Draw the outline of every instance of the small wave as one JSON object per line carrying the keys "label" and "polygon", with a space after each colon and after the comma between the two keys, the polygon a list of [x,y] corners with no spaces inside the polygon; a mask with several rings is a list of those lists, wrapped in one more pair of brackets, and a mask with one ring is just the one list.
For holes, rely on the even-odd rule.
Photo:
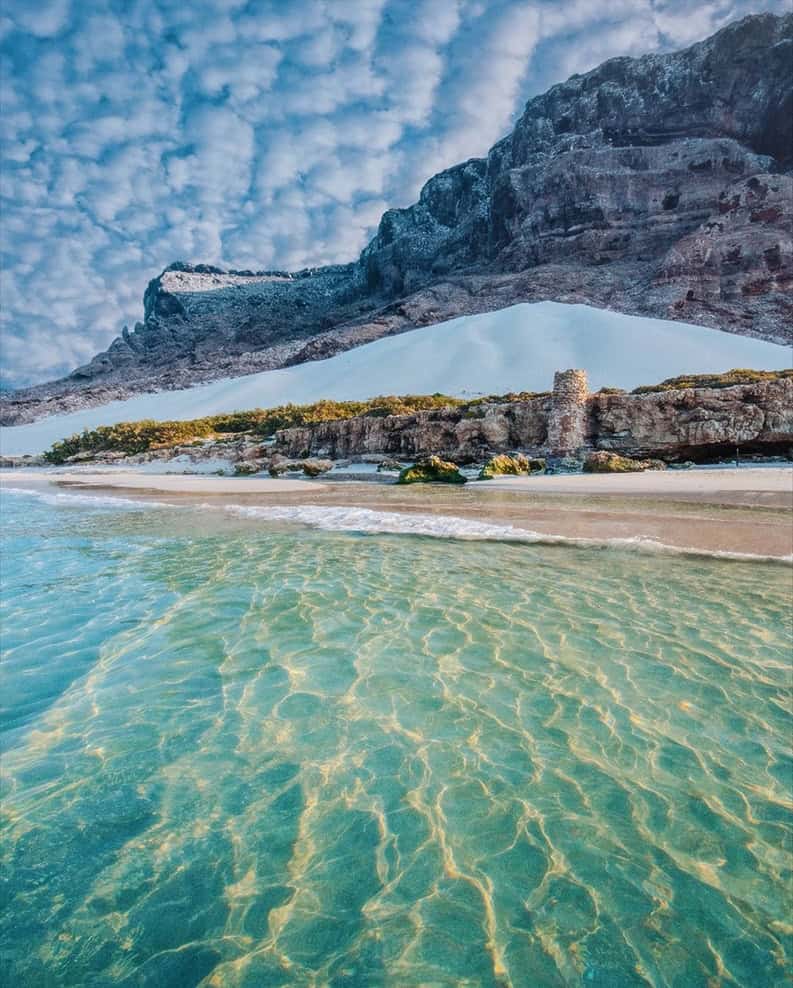
{"label": "small wave", "polygon": [[[304,505],[278,506],[219,505],[204,503],[195,506],[194,510],[224,511],[242,518],[302,525],[326,531],[419,536],[470,541],[494,541],[598,549],[616,549],[646,553],[706,558],[731,561],[793,564],[793,555],[779,556],[671,545],[641,536],[598,539],[575,537],[540,532],[508,525],[493,524],[455,516],[387,511],[360,507]],[[111,509],[180,508],[183,512],[187,506],[152,500],[138,500],[112,495],[73,493],[56,493],[37,489],[12,487],[3,485],[0,489],[6,493],[33,496],[53,505],[75,504]]]}
{"label": "small wave", "polygon": [[505,541],[528,544],[571,546],[596,549],[611,548],[659,554],[695,556],[728,560],[793,564],[793,556],[775,556],[674,546],[641,536],[593,539],[550,534],[508,525],[497,525],[454,516],[392,512],[357,507],[287,506],[262,507],[237,505],[225,505],[224,510],[242,517],[301,524],[327,531],[351,531],[372,534],[400,534],[479,541]]}
{"label": "small wave", "polygon": [[88,494],[74,492],[60,493],[33,488],[24,488],[1,485],[0,491],[7,494],[31,496],[52,505],[61,505],[68,504],[115,509],[120,508],[133,508],[137,509],[150,507],[169,508],[176,506],[163,502],[148,500],[136,500],[114,495]]}

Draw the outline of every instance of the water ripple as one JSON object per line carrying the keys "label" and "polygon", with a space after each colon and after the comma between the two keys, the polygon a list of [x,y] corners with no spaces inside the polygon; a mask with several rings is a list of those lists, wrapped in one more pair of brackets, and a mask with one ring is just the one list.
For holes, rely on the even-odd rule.
{"label": "water ripple", "polygon": [[782,567],[515,544],[268,528],[177,527],[172,514],[129,505],[117,512],[18,497],[4,547],[3,777],[4,984],[451,986],[774,986],[788,983],[793,936],[790,912],[793,789],[790,574]]}

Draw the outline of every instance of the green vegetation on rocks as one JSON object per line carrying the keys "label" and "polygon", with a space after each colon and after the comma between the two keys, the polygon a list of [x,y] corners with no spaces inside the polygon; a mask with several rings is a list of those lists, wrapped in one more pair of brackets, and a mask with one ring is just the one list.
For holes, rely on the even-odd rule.
{"label": "green vegetation on rocks", "polygon": [[527,475],[533,472],[539,472],[544,470],[546,465],[544,459],[531,459],[521,453],[512,455],[502,454],[493,456],[485,465],[480,472],[479,479],[484,480],[491,479],[497,476],[512,475]]}
{"label": "green vegetation on rocks", "polygon": [[501,395],[491,395],[478,398],[468,402],[469,405],[474,406],[487,403],[500,404],[532,401],[538,398],[550,397],[551,391],[533,392],[523,391],[521,392],[511,392]]}
{"label": "green vegetation on rocks", "polygon": [[583,471],[589,473],[611,473],[642,472],[648,470],[661,470],[666,469],[666,465],[663,461],[654,459],[640,460],[624,456],[608,451],[599,451],[588,454],[583,465]]}
{"label": "green vegetation on rocks", "polygon": [[230,435],[249,434],[264,438],[271,437],[279,430],[365,416],[385,417],[448,408],[472,409],[486,403],[502,403],[531,400],[541,395],[527,392],[490,396],[472,400],[456,398],[438,393],[428,395],[379,396],[365,401],[344,401],[324,400],[304,405],[288,404],[272,408],[227,413],[182,421],[149,419],[87,429],[54,444],[43,456],[50,464],[61,464],[80,454],[87,460],[97,454],[116,452],[131,455],[206,439],[221,439]]}
{"label": "green vegetation on rocks", "polygon": [[[43,455],[49,464],[61,464],[74,459],[88,461],[100,454],[114,453],[126,456],[207,440],[226,441],[246,434],[258,439],[272,437],[280,430],[296,427],[309,427],[324,422],[348,419],[360,416],[396,416],[447,408],[460,409],[463,417],[485,417],[485,405],[529,401],[547,396],[547,392],[519,392],[466,400],[437,393],[428,395],[381,396],[364,401],[339,401],[325,400],[303,405],[288,404],[269,409],[256,409],[216,415],[182,421],[149,419],[87,429],[56,443]],[[632,394],[645,394],[685,388],[721,388],[793,377],[793,370],[767,371],[736,369],[721,375],[688,375],[666,380],[657,385],[638,387]],[[605,388],[601,394],[617,393],[617,389]]]}
{"label": "green vegetation on rocks", "polygon": [[746,384],[751,384],[793,377],[793,369],[770,371],[746,369],[735,369],[719,374],[683,375],[667,379],[658,384],[641,386],[633,390],[631,394],[646,394],[674,390],[702,388],[712,388],[717,389]]}
{"label": "green vegetation on rocks", "polygon": [[427,395],[381,396],[365,401],[337,401],[325,400],[305,405],[288,404],[267,410],[260,409],[222,414],[184,421],[158,421],[150,419],[117,424],[84,431],[54,444],[44,455],[49,463],[60,464],[79,454],[95,454],[115,451],[130,455],[204,439],[217,439],[229,435],[251,433],[263,437],[273,436],[278,430],[299,426],[310,426],[322,422],[352,418],[362,415],[382,416],[411,414],[418,411],[465,405],[467,401],[439,394]]}
{"label": "green vegetation on rocks", "polygon": [[404,484],[437,482],[453,484],[466,484],[466,478],[462,476],[456,464],[452,462],[446,461],[437,456],[431,456],[401,471],[397,483]]}

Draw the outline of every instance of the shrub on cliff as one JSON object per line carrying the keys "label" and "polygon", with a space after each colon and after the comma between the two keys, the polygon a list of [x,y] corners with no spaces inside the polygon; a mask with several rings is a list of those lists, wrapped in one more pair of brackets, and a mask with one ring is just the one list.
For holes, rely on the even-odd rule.
{"label": "shrub on cliff", "polygon": [[460,406],[465,403],[460,399],[438,394],[432,395],[380,396],[364,401],[344,401],[324,400],[305,405],[290,404],[259,412],[259,417],[255,429],[260,435],[269,436],[282,429],[315,425],[323,422],[343,420],[360,416],[385,417],[391,415],[406,415],[421,411]]}
{"label": "shrub on cliff", "polygon": [[462,476],[456,464],[442,459],[437,456],[431,456],[401,471],[397,483],[402,484],[437,482],[455,484],[466,484],[466,478]]}
{"label": "shrub on cliff", "polygon": [[362,415],[401,415],[428,410],[466,405],[463,400],[436,393],[431,395],[381,396],[364,401],[342,401],[324,400],[305,405],[288,404],[265,410],[259,409],[221,414],[183,421],[158,421],[150,419],[117,424],[84,431],[54,444],[44,455],[48,463],[61,464],[77,454],[117,451],[130,455],[180,444],[203,438],[215,438],[224,434],[254,433],[264,437],[272,436],[279,430],[292,427],[317,425],[322,422],[353,418]]}
{"label": "shrub on cliff", "polygon": [[648,470],[661,470],[666,469],[666,465],[663,461],[652,459],[640,460],[624,456],[608,451],[598,451],[588,454],[583,465],[583,471],[589,473],[611,473],[642,472]]}
{"label": "shrub on cliff", "polygon": [[467,403],[467,407],[474,407],[478,405],[490,403],[497,404],[524,402],[532,401],[539,398],[545,398],[551,395],[551,391],[533,392],[523,391],[521,392],[511,392],[501,395],[490,395],[477,398],[471,400]]}
{"label": "shrub on cliff", "polygon": [[93,430],[85,430],[53,445],[43,456],[48,462],[57,464],[79,454],[116,451],[131,455],[155,448],[175,445],[199,438],[211,436],[214,432],[210,419],[198,419],[187,422],[144,420],[99,427]]}
{"label": "shrub on cliff", "polygon": [[633,390],[631,394],[646,394],[674,390],[702,388],[712,388],[717,389],[746,384],[751,384],[787,378],[793,378],[793,369],[770,371],[746,369],[735,369],[719,374],[683,375],[667,379],[658,384],[641,386]]}

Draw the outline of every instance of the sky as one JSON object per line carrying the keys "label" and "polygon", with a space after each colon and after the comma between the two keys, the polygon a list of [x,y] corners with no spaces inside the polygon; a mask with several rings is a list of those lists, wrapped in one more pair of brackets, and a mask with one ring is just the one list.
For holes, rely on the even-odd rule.
{"label": "sky", "polygon": [[254,269],[291,269],[352,260],[367,242],[385,208],[409,205],[431,174],[467,158],[482,155],[511,128],[528,99],[575,72],[584,72],[611,56],[683,48],[744,13],[787,9],[787,0],[749,3],[739,0],[564,0],[144,0],[4,0],[0,20],[0,311],[0,385],[10,388],[57,377],[84,363],[142,316],[142,295],[148,281],[175,259]]}

